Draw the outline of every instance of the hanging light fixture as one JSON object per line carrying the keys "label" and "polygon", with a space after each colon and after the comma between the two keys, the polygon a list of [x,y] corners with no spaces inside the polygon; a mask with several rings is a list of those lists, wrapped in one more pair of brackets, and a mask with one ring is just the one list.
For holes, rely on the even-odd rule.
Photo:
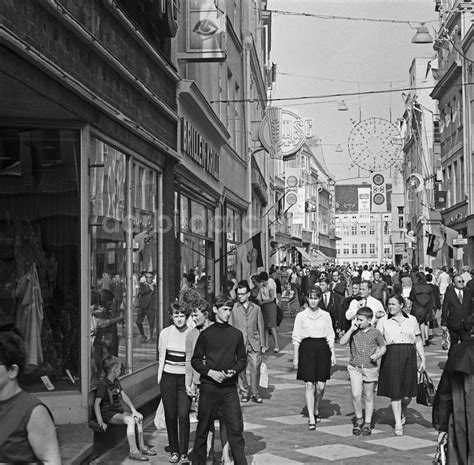
{"label": "hanging light fixture", "polygon": [[423,24],[425,23],[420,23],[420,26],[416,28],[416,32],[411,41],[412,43],[419,44],[424,44],[433,43],[433,38],[429,32],[428,28]]}
{"label": "hanging light fixture", "polygon": [[348,111],[349,108],[348,107],[344,100],[342,100],[338,102],[338,111]]}

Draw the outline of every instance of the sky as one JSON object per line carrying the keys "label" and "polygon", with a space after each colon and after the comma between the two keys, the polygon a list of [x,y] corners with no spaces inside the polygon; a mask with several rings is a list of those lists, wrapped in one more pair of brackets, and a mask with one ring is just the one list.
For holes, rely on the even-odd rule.
{"label": "sky", "polygon": [[[414,57],[434,57],[435,53],[431,45],[412,44],[411,40],[416,31],[407,24],[330,19],[272,14],[272,41],[271,60],[277,64],[277,79],[272,94],[273,98],[312,96],[407,88],[409,83],[409,69]],[[341,97],[329,97],[316,100],[294,100],[277,104],[298,111],[302,117],[314,119],[315,135],[322,140],[326,165],[335,178],[348,183],[357,182],[355,179],[370,176],[369,172],[352,165],[347,143],[349,135],[359,121],[371,118],[381,118],[393,123],[403,115],[404,107],[401,90],[390,93]],[[427,24],[432,35],[438,26],[434,0],[330,0],[269,0],[268,9],[336,16],[410,21],[415,28],[421,22],[433,21]],[[349,111],[338,111],[338,102],[341,98],[347,103]],[[343,145],[343,153],[334,152],[337,144]]]}

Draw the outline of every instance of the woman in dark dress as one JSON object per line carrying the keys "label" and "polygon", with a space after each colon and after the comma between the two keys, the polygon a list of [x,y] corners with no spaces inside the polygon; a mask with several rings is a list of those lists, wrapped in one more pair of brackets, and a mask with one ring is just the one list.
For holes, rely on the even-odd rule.
{"label": "woman in dark dress", "polygon": [[292,337],[294,350],[293,366],[297,370],[297,379],[305,382],[305,396],[309,419],[309,430],[315,430],[317,422],[321,421],[319,413],[319,406],[324,394],[326,382],[330,377],[330,368],[336,364],[336,359],[334,347],[335,334],[333,329],[331,317],[329,313],[319,308],[319,304],[322,294],[319,287],[315,286],[309,290],[307,298],[308,306],[297,314],[295,319]]}

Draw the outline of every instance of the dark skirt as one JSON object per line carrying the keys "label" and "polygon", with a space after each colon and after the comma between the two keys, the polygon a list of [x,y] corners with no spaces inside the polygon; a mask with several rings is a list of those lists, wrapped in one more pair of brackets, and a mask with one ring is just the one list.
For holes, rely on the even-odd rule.
{"label": "dark skirt", "polygon": [[398,400],[404,397],[415,397],[417,393],[417,356],[414,344],[392,344],[387,346],[387,352],[383,357],[381,363],[378,387],[377,395],[380,396],[388,397],[394,400]]}
{"label": "dark skirt", "polygon": [[276,303],[274,302],[270,302],[261,305],[261,309],[263,317],[264,323],[264,327],[267,328],[276,328],[277,326],[277,314]]}
{"label": "dark skirt", "polygon": [[331,361],[331,354],[326,338],[304,338],[299,347],[297,379],[307,382],[317,382],[315,381],[325,382],[330,379]]}

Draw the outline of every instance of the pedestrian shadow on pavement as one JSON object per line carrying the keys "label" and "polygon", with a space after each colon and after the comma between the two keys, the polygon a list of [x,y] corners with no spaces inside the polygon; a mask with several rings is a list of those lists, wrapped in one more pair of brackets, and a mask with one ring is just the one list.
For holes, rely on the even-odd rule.
{"label": "pedestrian shadow on pavement", "polygon": [[251,451],[252,455],[254,455],[262,451],[267,449],[267,444],[264,440],[264,437],[256,434],[250,431],[248,432],[244,430],[245,447],[247,452]]}
{"label": "pedestrian shadow on pavement", "polygon": [[[390,406],[383,408],[377,408],[374,413],[373,418],[373,424],[384,424],[392,426],[394,425],[394,421],[393,412]],[[414,408],[408,407],[407,411],[406,422],[407,425],[413,424],[417,424],[423,427],[427,428],[432,429],[432,425],[431,422],[427,421],[419,411]]]}
{"label": "pedestrian shadow on pavement", "polygon": [[[320,403],[319,407],[319,411],[321,418],[326,419],[335,416],[341,416],[341,408],[339,404],[335,403],[328,399],[324,399]],[[300,412],[303,417],[308,417],[308,411],[305,405]]]}

